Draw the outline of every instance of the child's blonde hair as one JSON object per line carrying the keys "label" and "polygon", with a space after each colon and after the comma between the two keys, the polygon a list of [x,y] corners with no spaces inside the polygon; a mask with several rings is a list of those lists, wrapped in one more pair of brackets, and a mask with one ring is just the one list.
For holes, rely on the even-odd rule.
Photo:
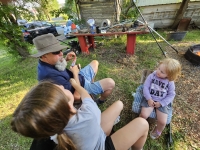
{"label": "child's blonde hair", "polygon": [[166,58],[162,60],[161,60],[159,64],[159,65],[163,64],[166,68],[166,70],[167,78],[170,80],[168,81],[173,81],[177,79],[177,78],[181,73],[181,65],[178,60],[177,60],[170,58]]}

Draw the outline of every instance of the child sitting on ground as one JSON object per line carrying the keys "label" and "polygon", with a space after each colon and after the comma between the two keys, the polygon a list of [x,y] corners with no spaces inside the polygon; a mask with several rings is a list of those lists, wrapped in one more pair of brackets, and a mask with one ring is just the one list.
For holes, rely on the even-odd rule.
{"label": "child sitting on ground", "polygon": [[180,62],[176,60],[171,58],[166,58],[160,62],[158,66],[157,70],[150,74],[146,79],[143,86],[143,96],[144,96],[141,103],[142,108],[141,110],[140,117],[147,119],[150,115],[153,110],[156,109],[157,122],[157,126],[155,126],[153,130],[150,134],[151,139],[156,139],[160,136],[166,125],[168,113],[168,111],[167,107],[171,107],[171,105],[170,105],[173,100],[175,96],[175,86],[174,82],[177,78],[181,71],[181,67]]}
{"label": "child sitting on ground", "polygon": [[115,102],[102,113],[95,102],[91,98],[87,91],[77,83],[74,79],[70,79],[70,82],[75,89],[81,95],[82,105],[78,110],[73,106],[74,98],[71,92],[62,86],[56,85],[49,82],[42,82],[30,90],[23,99],[16,110],[15,110],[11,124],[13,130],[25,136],[37,139],[47,138],[51,136],[51,138],[57,145],[57,150],[104,150],[127,149],[132,146],[133,150],[141,150],[147,138],[149,125],[146,120],[140,117],[136,118],[125,126],[114,133],[110,137],[110,135],[114,122],[121,112],[123,108],[123,104],[120,100]]}

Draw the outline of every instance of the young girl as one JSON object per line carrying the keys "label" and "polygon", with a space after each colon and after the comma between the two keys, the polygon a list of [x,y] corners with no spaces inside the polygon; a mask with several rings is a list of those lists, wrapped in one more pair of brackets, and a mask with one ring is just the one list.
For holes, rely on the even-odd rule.
{"label": "young girl", "polygon": [[119,115],[123,108],[123,104],[121,101],[117,101],[103,112],[101,112],[97,105],[84,88],[77,84],[74,79],[69,79],[72,85],[79,93],[83,102],[81,106],[78,110],[73,107],[74,98],[71,92],[63,87],[47,82],[41,82],[27,93],[13,114],[13,118],[11,124],[13,130],[25,136],[38,139],[51,137],[57,145],[57,150],[124,150],[131,147],[135,150],[141,150],[146,140],[148,133],[148,124],[146,120],[140,117],[135,119],[125,126],[110,136],[109,136],[115,120]]}
{"label": "young girl", "polygon": [[157,121],[157,125],[150,134],[151,139],[157,139],[161,134],[165,127],[167,121],[168,109],[167,110],[168,105],[172,102],[175,96],[175,87],[174,80],[176,80],[181,71],[181,66],[179,62],[177,60],[169,58],[166,58],[160,62],[158,67],[157,70],[150,74],[146,79],[143,86],[143,93],[144,97],[141,103],[142,109],[140,115],[140,117],[147,119],[150,115],[154,108],[155,110],[156,108]]}

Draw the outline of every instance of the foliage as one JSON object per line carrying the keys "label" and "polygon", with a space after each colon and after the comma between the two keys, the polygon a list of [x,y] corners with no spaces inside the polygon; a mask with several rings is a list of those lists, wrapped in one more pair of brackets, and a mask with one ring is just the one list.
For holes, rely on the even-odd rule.
{"label": "foliage", "polygon": [[133,0],[125,0],[124,2],[123,0],[122,6],[122,10],[120,18],[120,20],[128,20],[126,19],[130,20],[131,19],[132,20],[138,17],[139,13],[138,12],[135,8],[134,5]]}
{"label": "foliage", "polygon": [[63,20],[68,20],[68,15],[66,14],[62,14],[61,17],[63,17]]}
{"label": "foliage", "polygon": [[40,0],[36,2],[39,4],[39,7],[36,8],[38,12],[38,16],[37,14],[38,20],[44,20],[48,19],[50,22],[51,18],[50,14],[56,15],[55,14],[51,12],[53,12],[59,11],[59,5],[57,0]]}
{"label": "foliage", "polygon": [[[0,21],[1,19],[0,26],[1,30],[0,31],[0,38],[3,42],[4,45],[8,47],[8,51],[16,57],[17,56],[24,57],[24,58],[29,56],[29,49],[31,46],[27,43],[24,40],[22,32],[23,26],[19,26],[17,22],[17,19],[36,20],[36,18],[39,20],[47,20],[45,19],[51,20],[50,12],[55,11],[59,9],[59,5],[57,1],[58,0],[22,0],[24,1],[18,0],[16,0],[11,3],[7,4],[4,4],[0,3]],[[35,7],[38,13],[33,14],[35,13],[29,11],[33,8]]]}
{"label": "foliage", "polygon": [[63,9],[63,10],[67,15],[68,13],[69,19],[79,18],[78,17],[78,15],[76,9],[75,0],[65,0],[65,5]]}
{"label": "foliage", "polygon": [[[61,14],[64,14],[65,15],[64,13],[63,8],[56,9],[49,12],[51,13],[52,16],[59,17]],[[69,17],[66,14],[67,18]],[[67,19],[64,19],[67,20]],[[66,17],[65,17],[66,18]]]}
{"label": "foliage", "polygon": [[30,17],[28,13],[28,10],[22,7],[17,5],[16,3],[13,5],[4,5],[0,3],[0,21],[1,19],[0,26],[1,30],[0,31],[0,38],[5,46],[9,47],[8,48],[9,53],[13,54],[15,56],[27,57],[29,54],[28,48],[29,48],[28,44],[24,42],[24,41],[22,34],[22,30],[21,32],[22,27],[18,26],[17,22],[17,18],[21,18],[21,16],[27,16],[29,19]]}

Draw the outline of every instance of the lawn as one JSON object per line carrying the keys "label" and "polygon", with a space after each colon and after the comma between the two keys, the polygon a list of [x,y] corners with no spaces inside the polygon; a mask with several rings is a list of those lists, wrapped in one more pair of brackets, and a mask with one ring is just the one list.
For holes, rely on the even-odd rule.
{"label": "lawn", "polygon": [[[99,71],[96,77],[96,80],[101,78],[110,77],[114,79],[116,83],[116,86],[112,94],[108,99],[106,103],[99,107],[103,110],[116,100],[121,100],[124,104],[124,109],[121,115],[121,121],[113,128],[116,130],[129,122],[138,115],[132,112],[132,106],[133,98],[131,93],[135,91],[140,82],[141,74],[143,69],[154,69],[158,61],[164,58],[163,54],[150,34],[148,35],[141,35],[137,37],[136,52],[134,56],[127,56],[125,53],[126,36],[121,36],[117,38],[111,37],[100,37],[96,38],[97,44],[97,48],[90,53],[90,55],[78,55],[77,63],[80,63],[82,67],[89,63],[91,60],[96,59],[100,62]],[[10,122],[13,112],[25,94],[33,85],[37,84],[37,59],[33,58],[29,58],[22,60],[18,58],[14,58],[6,53],[7,48],[0,45],[0,98],[0,150],[25,150],[29,149],[31,143],[31,139],[23,137],[13,132],[10,128]],[[200,150],[199,145],[200,137],[194,139],[184,132],[183,131],[184,126],[178,124],[177,119],[180,116],[174,114],[172,121],[173,125],[172,128],[174,145],[172,145],[170,149],[181,150]],[[199,44],[200,38],[200,30],[190,30],[182,41],[169,41],[173,46],[179,50],[183,50],[183,52],[187,49],[190,44]],[[149,136],[143,150],[164,150],[168,149],[165,136],[166,130],[158,140],[151,140]],[[156,36],[163,50],[173,58],[182,57],[178,54],[160,38]],[[162,36],[166,38],[166,31],[158,31]],[[150,129],[152,129],[154,121],[150,120]],[[175,100],[175,106],[179,103]],[[197,68],[199,72],[200,74],[200,68]],[[179,109],[175,107],[175,111]]]}

